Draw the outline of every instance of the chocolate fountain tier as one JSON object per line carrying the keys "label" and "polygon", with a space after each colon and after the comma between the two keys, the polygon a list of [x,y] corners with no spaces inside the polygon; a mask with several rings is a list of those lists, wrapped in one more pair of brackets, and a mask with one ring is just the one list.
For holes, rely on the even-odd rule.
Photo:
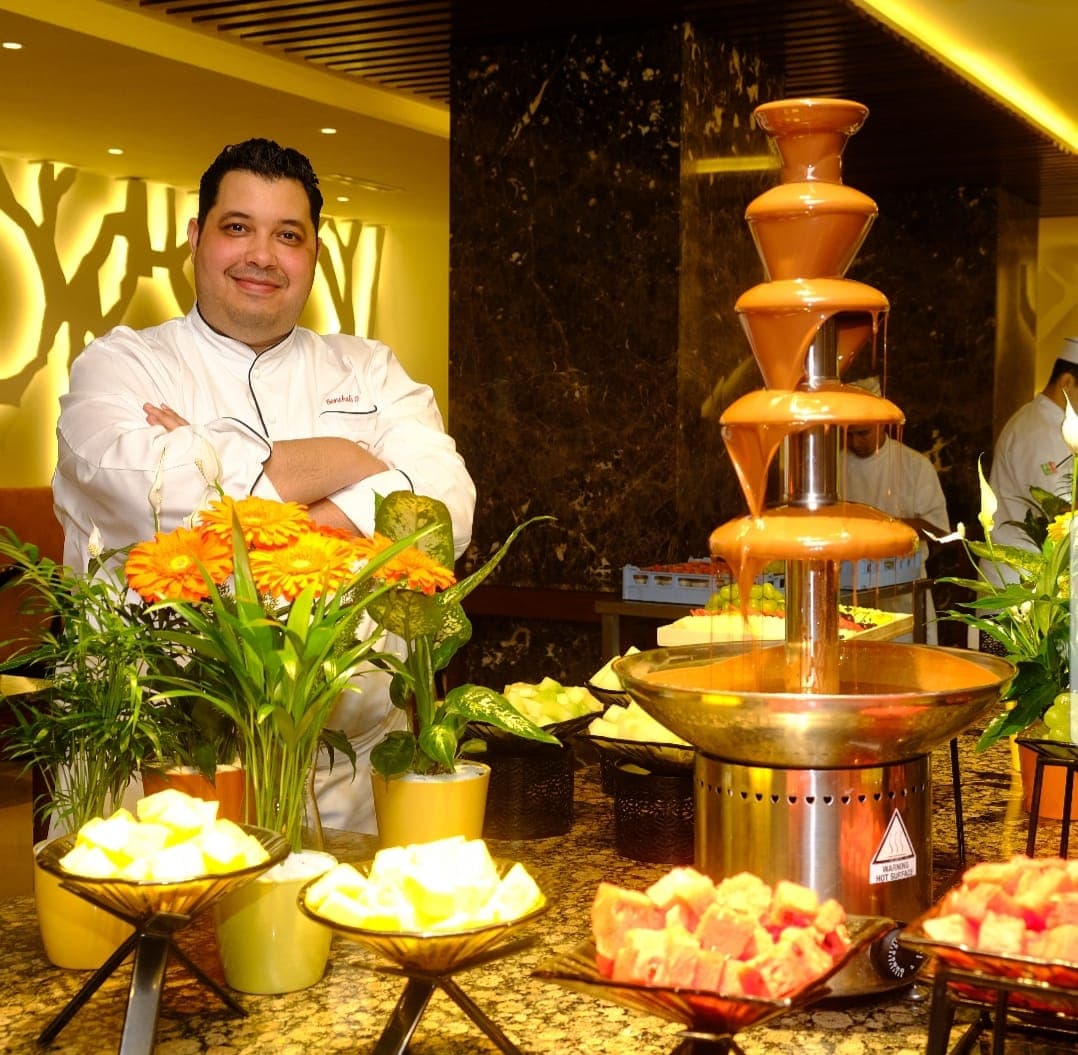
{"label": "chocolate fountain tier", "polygon": [[819,769],[885,765],[926,754],[964,729],[998,699],[1001,685],[1014,674],[1010,664],[990,655],[945,648],[852,640],[839,645],[839,692],[832,694],[784,691],[784,645],[766,647],[750,642],[655,649],[623,657],[614,666],[630,695],[659,722],[710,756],[750,766]]}
{"label": "chocolate fountain tier", "polygon": [[768,278],[772,280],[794,279],[805,276],[842,276],[856,256],[878,213],[876,204],[870,197],[848,186],[817,181],[807,181],[774,187],[755,198],[746,209],[745,217]]}
{"label": "chocolate fountain tier", "polygon": [[815,510],[800,506],[783,506],[768,509],[759,516],[746,516],[721,524],[710,536],[711,556],[719,556],[738,569],[751,558],[765,563],[776,560],[831,561],[911,556],[918,551],[919,537],[914,529],[870,506],[849,502],[838,502]]}
{"label": "chocolate fountain tier", "polygon": [[868,114],[868,109],[862,104],[849,100],[825,97],[783,99],[756,107],[754,115],[759,126],[773,138],[782,160],[782,183],[808,180],[841,183],[841,157],[849,138],[860,129]]}
{"label": "chocolate fountain tier", "polygon": [[787,390],[757,389],[742,396],[721,413],[721,425],[763,428],[782,426],[793,428],[819,424],[846,424],[885,425],[904,423],[905,415],[898,406],[885,398],[872,394],[856,386],[835,383],[813,390]]}

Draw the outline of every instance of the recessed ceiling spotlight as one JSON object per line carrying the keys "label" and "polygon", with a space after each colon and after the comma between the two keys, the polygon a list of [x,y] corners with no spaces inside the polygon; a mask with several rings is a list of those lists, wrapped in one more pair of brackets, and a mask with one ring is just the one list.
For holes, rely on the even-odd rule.
{"label": "recessed ceiling spotlight", "polygon": [[321,133],[325,135],[333,135],[337,133],[337,129],[332,127],[324,127],[320,129]]}
{"label": "recessed ceiling spotlight", "polygon": [[345,203],[350,201],[350,198],[348,196],[338,195],[335,200],[339,203]]}
{"label": "recessed ceiling spotlight", "polygon": [[111,155],[117,156],[125,154],[123,148],[115,147],[111,147],[106,151]]}
{"label": "recessed ceiling spotlight", "polygon": [[0,48],[7,50],[20,50],[24,47],[21,43],[14,41],[4,41],[0,44]]}

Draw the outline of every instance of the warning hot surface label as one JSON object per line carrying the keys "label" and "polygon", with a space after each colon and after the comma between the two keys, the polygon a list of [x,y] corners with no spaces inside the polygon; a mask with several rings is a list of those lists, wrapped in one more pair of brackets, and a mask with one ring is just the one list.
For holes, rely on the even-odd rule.
{"label": "warning hot surface label", "polygon": [[897,809],[892,815],[879,845],[870,861],[869,874],[870,884],[877,884],[915,877],[917,873],[917,862],[916,853],[900,814]]}

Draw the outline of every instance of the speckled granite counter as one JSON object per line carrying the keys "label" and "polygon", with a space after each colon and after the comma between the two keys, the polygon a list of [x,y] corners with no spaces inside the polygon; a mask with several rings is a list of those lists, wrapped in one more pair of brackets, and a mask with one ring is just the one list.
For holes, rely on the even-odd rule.
{"label": "speckled granite counter", "polygon": [[[576,774],[576,815],[568,836],[517,842],[490,842],[494,853],[523,860],[536,874],[554,905],[535,927],[540,944],[514,957],[458,976],[463,988],[527,1054],[664,1055],[677,1049],[681,1027],[579,994],[530,976],[537,963],[589,937],[588,907],[600,879],[642,888],[668,869],[619,857],[614,844],[612,803],[599,789],[597,771],[591,766]],[[403,984],[401,978],[367,969],[378,961],[358,946],[337,937],[326,977],[312,989],[279,997],[240,996],[247,1018],[232,1017],[209,991],[195,984],[177,962],[170,962],[157,1032],[157,1055],[220,1055],[371,1051],[386,1024]],[[924,994],[916,987],[873,1000],[788,1015],[737,1036],[746,1055],[831,1055],[920,1055],[926,1047],[928,1011]],[[34,1039],[77,991],[86,975],[50,967],[41,950],[31,898],[23,897],[0,902],[0,1051],[39,1051]],[[971,859],[1003,859],[1024,849],[1026,821],[1004,749],[973,757],[970,737],[962,738],[968,848]],[[122,967],[79,1012],[48,1051],[94,1055],[118,1049],[130,971]],[[497,1050],[444,995],[436,991],[408,1049],[416,1055],[468,1055]],[[949,765],[945,749],[934,760],[936,886],[946,883],[957,865]],[[203,969],[220,979],[212,931],[201,919],[180,934],[180,943]],[[374,852],[370,839],[337,833],[328,847],[344,859],[361,860]],[[1071,1045],[1016,1038],[1008,1041],[1007,1055],[1045,1055],[1074,1050]],[[1058,847],[1059,824],[1044,823],[1037,852],[1051,855]]]}

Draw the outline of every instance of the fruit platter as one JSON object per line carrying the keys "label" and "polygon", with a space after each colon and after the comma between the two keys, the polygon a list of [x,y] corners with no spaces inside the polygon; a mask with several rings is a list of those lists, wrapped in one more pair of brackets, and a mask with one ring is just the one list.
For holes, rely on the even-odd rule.
{"label": "fruit platter", "polygon": [[[1078,1014],[1078,861],[1017,855],[1005,862],[982,862],[971,867],[934,907],[900,932],[900,943],[956,969],[955,989],[972,998],[994,1004],[999,979],[1014,983],[1008,1000],[1015,1006],[1072,1017]],[[978,989],[978,979],[994,984]]]}
{"label": "fruit platter", "polygon": [[537,967],[535,975],[577,991],[683,1024],[698,1037],[706,1037],[731,1051],[729,1040],[737,1032],[823,998],[828,992],[826,981],[872,941],[893,926],[889,920],[848,916],[835,900],[821,901],[807,888],[782,880],[773,888],[747,872],[716,883],[689,866],[676,867],[641,893],[601,882],[592,907],[593,939]]}
{"label": "fruit platter", "polygon": [[372,860],[355,865],[343,863],[303,887],[298,899],[304,914],[409,970],[432,973],[449,972],[491,949],[548,910],[547,900],[522,864],[491,857],[484,841],[453,837],[428,843],[381,849]]}
{"label": "fruit platter", "polygon": [[172,788],[138,800],[135,816],[123,807],[106,818],[94,817],[75,832],[49,841],[35,857],[41,870],[59,879],[61,887],[130,923],[136,929],[97,970],[37,1038],[39,1044],[48,1046],[133,950],[134,957],[120,1049],[126,1055],[148,1055],[152,1051],[167,964],[172,955],[182,962],[190,974],[239,1016],[246,1013],[229,992],[198,967],[175,942],[173,935],[224,895],[284,860],[291,849],[284,836],[264,829],[216,818],[217,803],[196,799]]}
{"label": "fruit platter", "polygon": [[594,747],[601,760],[612,765],[628,762],[653,772],[673,775],[691,770],[696,750],[687,742],[663,726],[626,695],[627,703],[610,705],[601,717],[593,718],[579,738]]}
{"label": "fruit platter", "polygon": [[[785,603],[781,593],[767,583],[758,589],[771,589],[779,598],[753,602],[743,611],[738,604],[736,586],[722,588],[731,592],[727,598],[721,599],[722,589],[713,597],[714,605],[693,611],[669,624],[658,627],[656,636],[659,647],[744,640],[781,641],[786,637]],[[853,605],[839,605],[838,630],[840,639],[889,640],[913,632],[913,615]]]}
{"label": "fruit platter", "polygon": [[392,962],[392,966],[372,966],[371,970],[401,975],[409,979],[373,1051],[404,1053],[435,988],[440,988],[505,1055],[519,1055],[519,1049],[456,983],[454,973],[512,955],[534,944],[534,936],[512,937],[548,910],[547,900],[522,863],[492,858],[483,840],[467,840],[459,836],[416,845],[381,849],[372,860],[355,865],[342,864],[303,887],[298,898],[300,909],[311,918]]}
{"label": "fruit platter", "polygon": [[92,818],[75,833],[50,840],[37,855],[37,864],[72,890],[133,923],[163,913],[192,917],[241,880],[252,878],[284,859],[289,849],[284,837],[260,828],[216,818],[217,803],[193,798],[173,788],[139,799],[134,815],[122,807],[106,818]]}

